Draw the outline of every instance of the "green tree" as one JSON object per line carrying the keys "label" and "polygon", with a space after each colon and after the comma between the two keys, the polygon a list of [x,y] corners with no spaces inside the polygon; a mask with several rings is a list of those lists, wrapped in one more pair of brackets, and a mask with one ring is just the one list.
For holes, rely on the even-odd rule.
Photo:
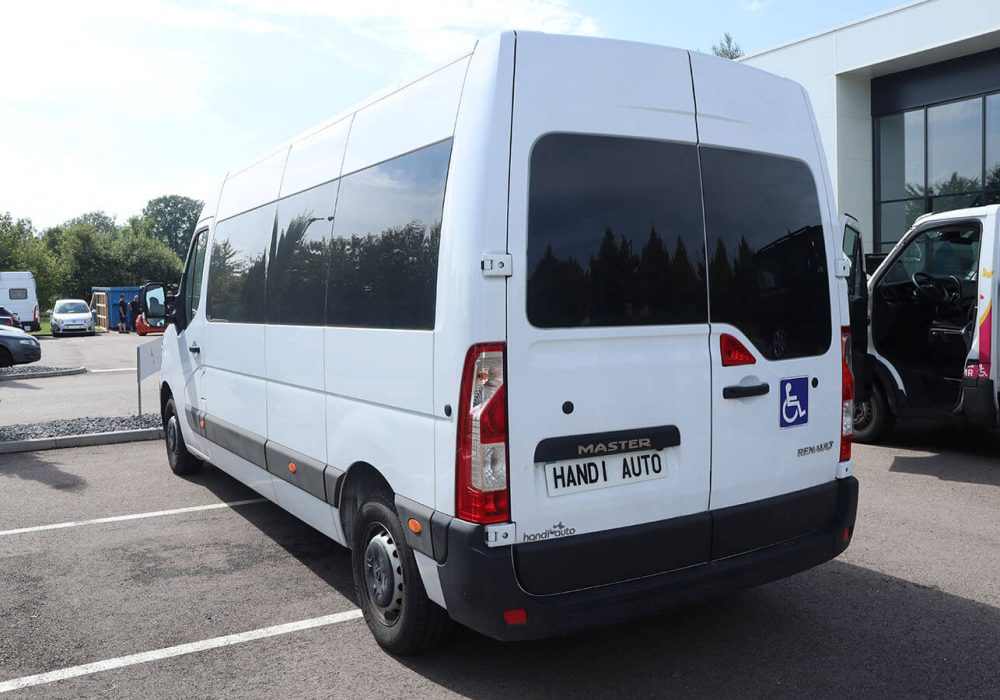
{"label": "green tree", "polygon": [[725,32],[718,44],[712,44],[712,53],[717,56],[724,58],[733,60],[741,58],[745,55],[741,47],[735,41],[729,32]]}
{"label": "green tree", "polygon": [[80,222],[67,225],[61,237],[60,258],[64,274],[60,292],[65,296],[89,300],[92,286],[104,286],[125,283],[125,279],[119,279],[111,253],[114,236],[97,228],[92,224]]}
{"label": "green tree", "polygon": [[109,234],[114,234],[117,229],[115,218],[107,214],[102,210],[85,213],[67,221],[63,226],[65,227],[75,224],[84,224],[89,225],[102,232]]}
{"label": "green tree", "polygon": [[0,270],[24,270],[32,272],[35,281],[40,310],[46,309],[56,296],[61,277],[60,265],[56,257],[37,236],[30,220],[26,219],[14,220],[9,213],[0,214]]}
{"label": "green tree", "polygon": [[162,240],[182,259],[186,254],[187,248],[204,203],[198,200],[179,195],[169,195],[150,200],[142,211],[142,217],[150,221],[153,236]]}

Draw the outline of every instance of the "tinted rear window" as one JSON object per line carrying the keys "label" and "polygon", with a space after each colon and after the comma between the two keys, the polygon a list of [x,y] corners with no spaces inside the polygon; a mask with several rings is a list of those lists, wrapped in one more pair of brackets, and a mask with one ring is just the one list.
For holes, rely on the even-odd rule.
{"label": "tinted rear window", "polygon": [[219,223],[215,230],[212,242],[209,269],[207,314],[209,320],[246,323],[264,323],[265,315],[266,254],[271,241],[275,222],[275,205],[271,204],[244,213]]}
{"label": "tinted rear window", "polygon": [[26,300],[28,296],[27,288],[11,288],[9,291],[9,298],[12,300]]}
{"label": "tinted rear window", "polygon": [[814,178],[807,165],[799,161],[759,154],[709,148],[702,148],[702,169],[709,262],[711,321],[732,324],[744,333],[765,357],[772,360],[823,354],[831,343],[829,283],[819,203]]}
{"label": "tinted rear window", "polygon": [[707,321],[702,211],[698,175],[698,159],[696,146],[640,139],[574,134],[551,134],[539,139],[532,152],[529,190],[527,312],[531,324],[541,328],[696,323]]}

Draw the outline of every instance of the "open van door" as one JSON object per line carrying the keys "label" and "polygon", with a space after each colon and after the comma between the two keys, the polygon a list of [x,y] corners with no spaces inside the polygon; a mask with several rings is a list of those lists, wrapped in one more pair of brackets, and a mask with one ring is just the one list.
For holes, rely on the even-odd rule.
{"label": "open van door", "polygon": [[844,213],[841,223],[843,234],[843,250],[851,264],[847,277],[850,318],[853,369],[855,380],[855,402],[867,399],[870,388],[870,379],[866,374],[865,364],[868,349],[869,299],[862,240],[859,223],[854,217]]}

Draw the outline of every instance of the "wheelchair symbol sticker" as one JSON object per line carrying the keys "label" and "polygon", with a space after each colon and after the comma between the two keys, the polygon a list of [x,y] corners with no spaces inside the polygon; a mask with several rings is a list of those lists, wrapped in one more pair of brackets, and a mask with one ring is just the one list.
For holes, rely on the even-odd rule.
{"label": "wheelchair symbol sticker", "polygon": [[785,428],[795,427],[807,424],[808,418],[808,377],[794,377],[780,379],[779,395],[780,405],[779,428]]}

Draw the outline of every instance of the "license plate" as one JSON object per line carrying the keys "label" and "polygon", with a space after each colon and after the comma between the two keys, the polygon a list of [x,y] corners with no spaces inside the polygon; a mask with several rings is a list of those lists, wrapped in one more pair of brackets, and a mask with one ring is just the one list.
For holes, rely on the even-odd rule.
{"label": "license plate", "polygon": [[621,454],[616,456],[590,457],[577,460],[568,460],[545,463],[545,471],[548,496],[552,497],[616,486],[624,484],[660,479],[667,476],[666,462],[662,450],[649,450]]}

